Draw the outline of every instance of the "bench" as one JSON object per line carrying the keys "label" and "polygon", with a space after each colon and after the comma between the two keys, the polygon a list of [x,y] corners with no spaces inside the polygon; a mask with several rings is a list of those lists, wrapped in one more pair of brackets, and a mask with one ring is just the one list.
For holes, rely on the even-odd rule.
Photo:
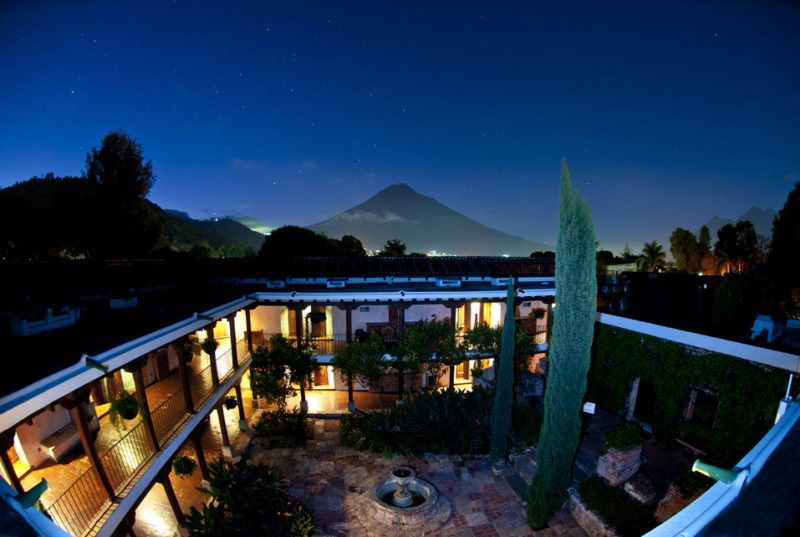
{"label": "bench", "polygon": [[[55,462],[59,462],[68,453],[77,446],[81,444],[80,436],[75,422],[70,422],[40,442],[41,450],[51,459]],[[91,430],[96,431],[100,428],[96,418],[92,418],[89,424]]]}

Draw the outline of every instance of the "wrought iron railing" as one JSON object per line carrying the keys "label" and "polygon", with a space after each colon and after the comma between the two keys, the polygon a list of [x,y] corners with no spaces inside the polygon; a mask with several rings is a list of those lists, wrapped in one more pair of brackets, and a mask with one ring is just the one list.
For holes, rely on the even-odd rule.
{"label": "wrought iron railing", "polygon": [[[94,519],[109,500],[103,487],[94,469],[89,468],[57,498],[45,508],[56,524],[73,535],[80,536],[89,529]],[[104,453],[100,457],[102,465],[115,492],[119,493],[129,479],[154,451],[146,432],[144,422],[140,421]],[[150,413],[157,439],[162,444],[186,415],[183,390],[173,394]],[[190,378],[190,387],[195,408],[199,408],[214,390],[210,365],[199,373]],[[246,342],[243,338],[237,342],[237,349],[240,362],[246,358],[249,353]],[[232,369],[225,372],[221,382],[234,373]]]}
{"label": "wrought iron railing", "polygon": [[153,447],[147,437],[144,422],[141,421],[104,453],[100,456],[101,462],[106,471],[113,489],[117,492],[122,488],[128,479],[138,468],[154,451]]}
{"label": "wrought iron railing", "polygon": [[547,333],[546,331],[542,331],[534,334],[534,339],[535,343],[540,344],[546,344],[547,342]]}
{"label": "wrought iron railing", "polygon": [[199,409],[205,400],[213,390],[213,383],[211,373],[211,367],[210,365],[191,378],[190,379],[190,386],[192,395],[192,399],[195,409]]}
{"label": "wrought iron railing", "polygon": [[245,338],[241,338],[237,343],[237,355],[240,365],[245,358],[246,358],[249,353],[247,342]]}
{"label": "wrought iron railing", "polygon": [[173,394],[150,413],[157,439],[161,445],[169,435],[182,420],[186,415],[186,410],[183,391],[181,390]]}
{"label": "wrought iron railing", "polygon": [[[314,348],[314,354],[321,355],[334,355],[344,350],[347,344],[345,335],[334,334],[332,337],[311,337],[309,340],[312,344]],[[289,336],[286,339],[295,344],[297,340],[296,336]]]}
{"label": "wrought iron railing", "polygon": [[93,468],[88,468],[72,485],[45,509],[55,523],[70,534],[80,536],[89,528],[94,518],[109,500],[106,494],[98,476]]}

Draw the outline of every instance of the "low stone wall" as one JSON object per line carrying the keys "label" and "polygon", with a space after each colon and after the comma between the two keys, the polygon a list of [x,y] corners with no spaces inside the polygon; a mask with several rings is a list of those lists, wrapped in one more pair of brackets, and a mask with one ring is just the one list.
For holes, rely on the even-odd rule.
{"label": "low stone wall", "polygon": [[686,498],[674,484],[671,484],[668,489],[665,495],[659,503],[654,514],[654,518],[660,523],[662,523],[676,514],[691,503],[705,491],[700,491],[690,498]]}
{"label": "low stone wall", "polygon": [[567,503],[567,508],[572,517],[585,532],[591,537],[619,537],[615,530],[605,523],[599,515],[584,505],[577,491],[573,488],[569,489],[570,497]]}

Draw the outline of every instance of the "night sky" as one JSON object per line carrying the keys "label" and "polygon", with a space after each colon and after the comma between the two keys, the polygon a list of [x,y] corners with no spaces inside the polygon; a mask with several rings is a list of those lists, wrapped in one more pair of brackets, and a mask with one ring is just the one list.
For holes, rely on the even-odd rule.
{"label": "night sky", "polygon": [[619,252],[627,240],[637,253],[645,240],[667,241],[670,231],[679,225],[695,231],[714,215],[735,219],[752,206],[779,210],[800,174],[800,3],[712,1],[608,2],[298,2],[103,2],[30,1],[0,3],[0,188],[49,172],[59,175],[80,175],[88,151],[109,131],[122,128],[139,140],[157,176],[150,198],[162,207],[186,211],[195,218],[247,214],[269,225],[310,225],[361,202],[390,184],[402,182],[487,225],[537,241],[555,243],[560,162],[566,157],[575,184],[589,201],[601,246]]}

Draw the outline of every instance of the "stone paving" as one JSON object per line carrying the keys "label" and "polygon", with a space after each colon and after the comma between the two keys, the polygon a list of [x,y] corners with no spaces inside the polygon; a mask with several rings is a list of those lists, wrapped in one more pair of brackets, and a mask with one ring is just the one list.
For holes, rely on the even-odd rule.
{"label": "stone paving", "polygon": [[[305,447],[266,449],[258,445],[251,447],[250,456],[256,462],[268,464],[280,469],[290,484],[290,493],[315,510],[324,535],[358,537],[391,537],[403,535],[422,535],[445,537],[480,537],[499,536],[522,537],[582,537],[586,535],[565,510],[559,512],[546,530],[534,531],[526,524],[523,504],[515,495],[503,477],[494,477],[487,457],[466,458],[429,453],[410,460],[396,455],[391,459],[385,459],[382,455],[356,451],[340,446],[338,420],[318,420],[313,421],[314,437]],[[408,465],[416,470],[417,475],[433,483],[450,504],[451,514],[438,528],[391,526],[378,523],[372,518],[367,499],[375,485],[387,477],[390,469],[399,465]]]}

